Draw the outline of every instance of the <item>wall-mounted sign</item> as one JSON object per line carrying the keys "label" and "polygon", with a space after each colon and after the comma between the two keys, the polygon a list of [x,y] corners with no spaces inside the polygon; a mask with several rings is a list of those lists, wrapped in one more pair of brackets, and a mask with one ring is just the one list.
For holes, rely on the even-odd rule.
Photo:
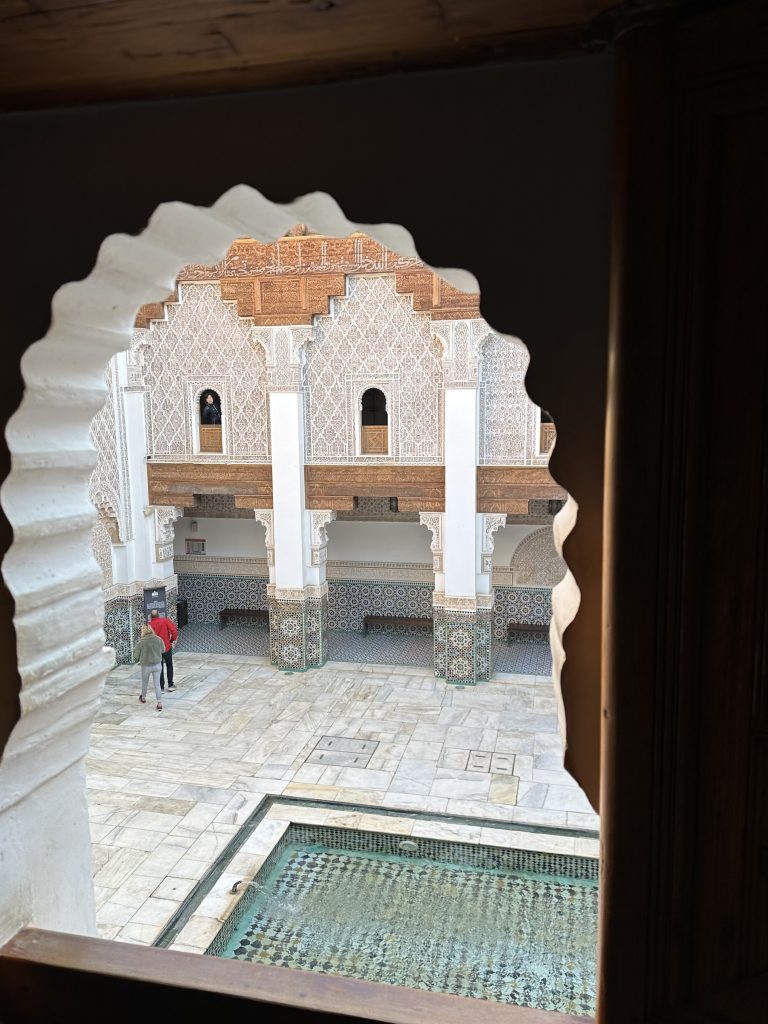
{"label": "wall-mounted sign", "polygon": [[161,616],[165,617],[167,613],[166,587],[158,587],[144,589],[144,608],[145,620],[149,621],[150,613],[156,609]]}

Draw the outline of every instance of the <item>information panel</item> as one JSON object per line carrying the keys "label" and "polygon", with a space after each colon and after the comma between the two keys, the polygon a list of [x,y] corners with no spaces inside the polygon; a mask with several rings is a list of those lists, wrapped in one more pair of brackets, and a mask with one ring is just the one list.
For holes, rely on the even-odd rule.
{"label": "information panel", "polygon": [[150,614],[153,610],[157,610],[160,616],[165,617],[167,614],[166,587],[157,587],[155,588],[144,589],[144,611],[145,621],[149,620]]}

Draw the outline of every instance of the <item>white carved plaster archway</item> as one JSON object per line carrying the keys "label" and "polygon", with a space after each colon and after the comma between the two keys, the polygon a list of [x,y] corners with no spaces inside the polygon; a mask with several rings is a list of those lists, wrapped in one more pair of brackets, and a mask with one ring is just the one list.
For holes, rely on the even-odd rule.
{"label": "white carved plaster archway", "polygon": [[[14,599],[21,711],[0,763],[0,847],[7,851],[0,897],[0,943],[32,920],[39,927],[94,934],[95,929],[84,769],[93,718],[113,656],[104,645],[102,577],[91,550],[91,532],[97,515],[88,498],[88,483],[97,458],[89,437],[90,422],[106,402],[105,369],[112,355],[132,348],[135,315],[141,305],[162,300],[174,289],[180,268],[191,263],[212,265],[223,258],[235,237],[248,236],[270,244],[300,221],[323,234],[339,238],[361,230],[395,252],[419,258],[412,237],[404,228],[393,224],[365,225],[350,222],[330,195],[315,192],[286,205],[275,205],[249,186],[239,185],[226,192],[210,209],[170,201],[158,207],[140,236],[111,235],[100,246],[94,269],[84,280],[63,285],[53,297],[51,325],[46,335],[27,350],[21,364],[26,392],[6,431],[12,470],[2,486],[1,503],[15,536],[2,564],[3,577]],[[564,657],[559,638],[578,607],[578,588],[569,572],[570,599],[559,616],[556,602],[553,635],[555,686]],[[554,523],[558,548],[575,523],[576,504],[570,499]],[[479,291],[478,283],[468,271],[439,269],[438,273],[459,290]],[[67,836],[54,857],[47,845],[36,841],[43,821],[49,833]]]}

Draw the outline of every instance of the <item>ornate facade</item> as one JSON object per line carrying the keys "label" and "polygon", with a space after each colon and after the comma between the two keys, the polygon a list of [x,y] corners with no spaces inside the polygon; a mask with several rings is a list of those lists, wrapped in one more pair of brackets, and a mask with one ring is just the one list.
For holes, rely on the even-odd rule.
{"label": "ornate facade", "polygon": [[[107,375],[108,401],[90,431],[99,456],[90,494],[100,513],[92,541],[106,589],[108,638],[124,660],[141,615],[140,596],[145,587],[165,585],[171,613],[176,591],[175,568],[185,569],[183,551],[174,567],[174,522],[198,516],[206,522],[253,517],[266,528],[265,578],[273,661],[287,669],[304,669],[324,662],[328,621],[328,574],[339,580],[338,569],[328,561],[328,523],[354,515],[363,501],[367,520],[420,522],[431,530],[431,564],[402,564],[402,583],[425,571],[432,584],[436,674],[466,685],[490,677],[496,570],[538,586],[530,559],[544,554],[543,542],[531,542],[520,557],[520,569],[493,567],[493,534],[513,515],[525,523],[531,500],[565,497],[548,476],[539,412],[524,391],[528,354],[521,342],[496,335],[479,314],[479,296],[454,289],[417,260],[400,257],[362,234],[339,240],[308,234],[301,227],[271,246],[240,238],[216,267],[185,267],[172,297],[139,310],[131,352],[114,358]],[[371,388],[383,394],[385,424],[377,428],[385,449],[375,455],[364,445],[363,394]],[[201,423],[202,401],[210,391],[221,410],[221,425]],[[204,562],[217,552],[204,550],[204,538],[190,549]],[[546,570],[544,586],[552,586],[560,564]],[[390,564],[383,578],[393,579],[398,570]],[[372,550],[368,567],[380,561]]]}

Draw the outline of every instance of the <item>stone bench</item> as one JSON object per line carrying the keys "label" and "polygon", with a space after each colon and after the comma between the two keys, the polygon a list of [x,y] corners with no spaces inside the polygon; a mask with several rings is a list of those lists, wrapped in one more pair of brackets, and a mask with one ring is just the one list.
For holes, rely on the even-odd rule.
{"label": "stone bench", "polygon": [[218,615],[219,619],[219,628],[223,629],[226,623],[233,621],[250,621],[255,620],[259,622],[269,622],[269,614],[267,610],[263,609],[226,608],[219,611]]}
{"label": "stone bench", "polygon": [[[549,628],[548,624],[518,623],[509,622],[507,626],[507,643],[511,644],[515,638],[521,642],[547,642],[549,634]],[[543,634],[541,640],[532,634]]]}

